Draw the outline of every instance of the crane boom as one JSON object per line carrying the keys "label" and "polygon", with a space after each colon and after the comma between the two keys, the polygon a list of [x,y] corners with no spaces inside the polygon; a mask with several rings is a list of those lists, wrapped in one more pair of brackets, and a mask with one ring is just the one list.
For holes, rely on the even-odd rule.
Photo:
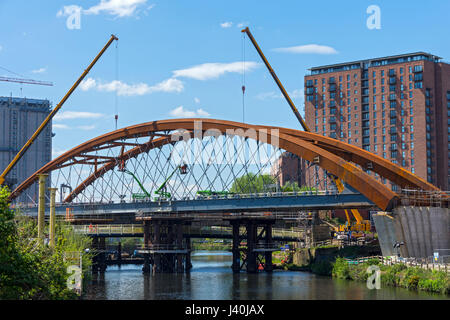
{"label": "crane boom", "polygon": [[59,110],[85,77],[91,69],[103,54],[113,41],[118,39],[115,35],[111,35],[111,37],[107,43],[103,48],[97,55],[91,63],[69,90],[66,94],[54,109],[50,113],[39,127],[18,153],[16,155],[9,165],[8,165],[0,176],[0,186],[4,183],[6,176],[12,169],[22,157],[34,141],[36,139],[53,117]]}
{"label": "crane boom", "polygon": [[[282,93],[303,128],[305,132],[310,132],[310,130],[301,116],[287,92],[276,75],[274,71],[254,38],[250,31],[248,27],[240,31],[246,33],[260,56]],[[357,226],[368,226],[367,221],[363,220],[357,209],[351,209],[351,211],[357,221]],[[343,182],[337,177],[332,174],[330,177],[334,182],[340,194],[345,188]],[[350,227],[350,218],[347,209],[345,209],[345,213]]]}
{"label": "crane boom", "polygon": [[49,86],[53,86],[53,84],[52,82],[44,81],[40,81],[31,79],[13,78],[0,76],[0,81],[11,82],[21,83],[28,84],[42,85]]}
{"label": "crane boom", "polygon": [[263,53],[250,31],[248,27],[240,31],[245,32],[248,36],[261,58],[275,81],[292,110],[305,131],[309,132],[310,131],[304,120],[293,102],[282,84],[266,58]]}

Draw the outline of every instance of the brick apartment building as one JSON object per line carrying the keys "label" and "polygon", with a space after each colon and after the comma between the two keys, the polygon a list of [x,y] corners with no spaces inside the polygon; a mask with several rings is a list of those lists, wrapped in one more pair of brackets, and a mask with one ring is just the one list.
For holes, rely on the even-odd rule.
{"label": "brick apartment building", "polygon": [[[423,52],[413,53],[310,68],[311,74],[305,76],[305,114],[306,122],[313,132],[334,138],[365,149],[391,161],[414,173],[443,190],[449,190],[450,180],[450,64],[441,62],[439,57]],[[394,191],[398,188],[382,178],[382,183],[388,183]]]}

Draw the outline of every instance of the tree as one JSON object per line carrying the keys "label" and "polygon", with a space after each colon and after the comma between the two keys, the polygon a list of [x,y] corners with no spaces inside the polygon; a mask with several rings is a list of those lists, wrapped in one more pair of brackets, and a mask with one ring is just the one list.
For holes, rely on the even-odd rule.
{"label": "tree", "polygon": [[275,186],[276,182],[276,178],[268,174],[257,175],[253,173],[249,173],[240,177],[235,179],[229,192],[241,194],[258,193],[272,191],[277,191]]}
{"label": "tree", "polygon": [[68,289],[66,283],[68,275],[66,271],[68,264],[64,259],[64,252],[72,249],[79,250],[88,244],[87,240],[75,234],[66,225],[59,226],[57,235],[58,243],[54,249],[41,244],[37,237],[36,222],[29,217],[20,216],[11,209],[8,200],[9,190],[3,186],[0,190],[0,299],[76,299],[75,293]]}

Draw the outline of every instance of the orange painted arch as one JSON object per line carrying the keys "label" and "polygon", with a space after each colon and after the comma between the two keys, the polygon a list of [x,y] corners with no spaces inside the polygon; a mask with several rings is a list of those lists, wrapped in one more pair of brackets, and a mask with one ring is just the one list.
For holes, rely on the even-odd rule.
{"label": "orange painted arch", "polygon": [[128,160],[145,151],[170,143],[170,139],[161,133],[173,132],[180,129],[188,130],[190,137],[194,136],[200,122],[202,133],[208,130],[216,130],[222,134],[226,134],[228,130],[233,130],[238,136],[247,136],[248,129],[254,129],[256,136],[252,137],[256,140],[269,143],[277,141],[279,147],[309,161],[319,160],[318,166],[333,174],[368,198],[382,210],[390,210],[398,200],[398,195],[356,166],[353,162],[365,168],[370,163],[371,170],[399,185],[400,187],[424,190],[438,190],[437,188],[396,165],[367,151],[331,138],[298,130],[276,127],[255,125],[223,120],[196,118],[189,119],[175,119],[154,121],[131,126],[116,130],[97,137],[75,147],[48,163],[28,178],[11,193],[10,200],[15,198],[37,180],[38,174],[49,173],[75,157],[94,150],[99,147],[112,142],[137,137],[146,137],[161,134],[159,138],[153,139],[139,147],[132,148],[122,155],[102,166],[72,191],[64,202],[70,202],[88,186],[105,173],[118,165],[121,160]]}

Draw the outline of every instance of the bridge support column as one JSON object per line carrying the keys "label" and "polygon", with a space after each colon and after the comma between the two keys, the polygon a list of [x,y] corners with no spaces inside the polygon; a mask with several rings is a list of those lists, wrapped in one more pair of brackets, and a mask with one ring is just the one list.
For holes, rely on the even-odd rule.
{"label": "bridge support column", "polygon": [[240,226],[239,221],[230,221],[232,225],[233,231],[232,235],[233,239],[232,244],[232,257],[233,255],[232,267],[233,273],[239,273],[240,271],[240,247],[239,249],[240,243],[240,237],[239,232]]}
{"label": "bridge support column", "polygon": [[185,239],[186,243],[186,247],[187,251],[185,265],[185,271],[188,272],[189,272],[192,267],[191,258],[191,239],[192,238],[188,237]]}
{"label": "bridge support column", "polygon": [[246,225],[247,231],[247,272],[249,273],[253,273],[257,272],[257,255],[255,251],[256,247],[257,237],[257,226],[255,223],[255,221],[249,220]]}
{"label": "bridge support column", "polygon": [[45,182],[48,175],[49,174],[40,174],[39,176],[38,174],[39,179],[38,181],[39,187],[39,191],[38,210],[38,237],[42,244],[44,239],[45,217]]}
{"label": "bridge support column", "polygon": [[[275,221],[275,220],[267,218],[260,218],[246,217],[244,218],[235,218],[228,220],[232,226],[233,230],[232,238],[233,236],[232,252],[233,256],[232,269],[234,273],[239,273],[241,269],[241,257],[243,261],[242,264],[246,266],[247,273],[255,273],[262,270],[263,265],[266,272],[273,272],[272,255],[274,248],[272,234],[272,227]],[[245,235],[240,235],[240,227],[245,225],[246,231],[247,248],[240,248],[241,238]]]}
{"label": "bridge support column", "polygon": [[99,238],[98,249],[100,251],[99,256],[99,271],[100,273],[104,273],[105,272],[107,267],[106,262],[106,248],[105,239],[106,238],[103,237]]}
{"label": "bridge support column", "polygon": [[[143,247],[144,249],[148,249],[151,243],[150,239],[150,222],[146,220],[143,223],[144,242]],[[149,274],[151,270],[150,265],[150,256],[147,252],[143,254],[144,258],[144,264],[142,270],[143,274]]]}
{"label": "bridge support column", "polygon": [[122,258],[122,248],[121,241],[119,241],[117,248],[117,258],[119,268],[121,266]]}
{"label": "bridge support column", "polygon": [[183,226],[189,223],[189,219],[177,217],[171,217],[169,215],[162,217],[158,216],[137,218],[137,220],[142,220],[144,223],[144,254],[144,262],[143,273],[150,273],[150,264],[152,264],[152,270],[154,273],[165,272],[171,273],[188,271],[191,267],[190,258],[190,239],[188,238],[185,243],[183,236]]}
{"label": "bridge support column", "polygon": [[[265,243],[268,249],[272,249],[270,248],[273,247],[272,230],[272,224],[268,223],[270,224],[266,224],[265,229],[266,227],[265,234],[266,232],[265,239]],[[266,251],[265,253],[265,257],[264,270],[267,272],[272,272],[273,270],[272,255],[272,251]]]}
{"label": "bridge support column", "polygon": [[[98,254],[95,254],[92,261],[92,271],[93,273],[97,273],[99,270],[99,263],[98,265],[99,258]],[[92,249],[97,250],[98,248],[98,237],[94,236],[92,240]]]}

